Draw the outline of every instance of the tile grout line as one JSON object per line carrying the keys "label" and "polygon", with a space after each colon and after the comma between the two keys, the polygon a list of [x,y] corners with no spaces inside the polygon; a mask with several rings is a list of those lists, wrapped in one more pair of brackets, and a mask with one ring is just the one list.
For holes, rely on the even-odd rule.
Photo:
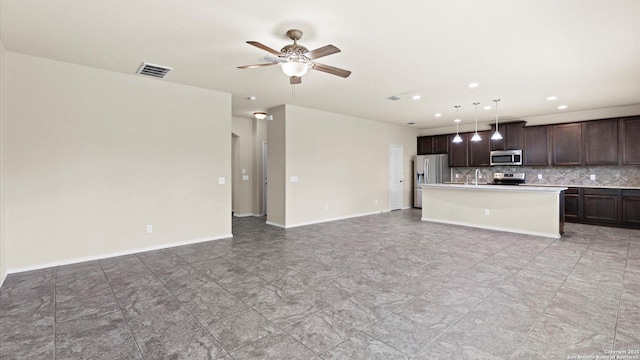
{"label": "tile grout line", "polygon": [[611,350],[614,350],[616,346],[616,338],[618,325],[619,321],[622,302],[622,297],[624,293],[624,286],[625,276],[627,272],[627,268],[629,256],[630,248],[630,237],[628,237],[627,242],[627,255],[625,261],[625,267],[623,273],[622,282],[622,286],[620,294],[618,301],[618,305],[616,313],[616,322],[614,328],[613,341]]}
{"label": "tile grout line", "polygon": [[103,267],[102,261],[98,261],[103,274],[112,293],[114,299],[122,316],[126,323],[132,338],[141,357],[143,359],[145,358],[143,354],[136,338],[132,330],[128,320],[125,314],[112,286],[108,276]]}
{"label": "tile grout line", "polygon": [[[590,240],[588,245],[577,260],[571,269],[565,277],[562,283],[551,298],[552,301],[556,297],[558,293],[564,284],[584,255],[593,242],[594,241]],[[538,317],[527,333],[525,338],[529,338],[530,333],[537,325],[549,306],[549,304],[547,304]],[[568,350],[563,347],[556,344],[551,344],[564,350]],[[515,352],[510,358],[511,360],[515,356]],[[560,240],[558,239],[551,243],[550,245],[556,242]]]}
{"label": "tile grout line", "polygon": [[[209,330],[184,304],[176,295],[172,290],[167,287],[165,282],[147,265],[145,261],[136,255],[137,258],[163,286],[166,290],[174,296],[175,300],[179,302],[182,308],[189,313],[196,322],[200,325],[203,330],[213,338],[217,345],[218,345],[223,349],[225,353],[233,359],[231,353]],[[179,258],[187,264],[197,272],[201,274],[214,283],[219,286],[225,291],[230,294],[233,295],[233,294],[209,277],[208,275],[203,273],[189,262],[185,260],[179,255],[169,249],[170,252],[175,256]],[[197,330],[191,333],[186,333],[185,335],[191,334],[196,332]]]}

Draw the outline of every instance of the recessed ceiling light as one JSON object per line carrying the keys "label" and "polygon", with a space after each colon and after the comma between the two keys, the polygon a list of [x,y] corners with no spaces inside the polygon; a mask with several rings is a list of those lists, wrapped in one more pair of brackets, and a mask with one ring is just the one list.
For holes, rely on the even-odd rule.
{"label": "recessed ceiling light", "polygon": [[562,105],[558,106],[558,109],[563,110],[567,108],[567,105]]}
{"label": "recessed ceiling light", "polygon": [[415,122],[407,122],[408,125],[415,125]]}
{"label": "recessed ceiling light", "polygon": [[414,100],[418,100],[422,97],[419,95],[413,95],[412,98]]}
{"label": "recessed ceiling light", "polygon": [[471,83],[467,86],[470,88],[476,88],[480,85],[478,83],[474,82]]}
{"label": "recessed ceiling light", "polygon": [[436,117],[440,117],[443,115],[441,113],[437,113],[433,115]]}
{"label": "recessed ceiling light", "polygon": [[557,99],[557,97],[555,96],[550,96],[546,98],[546,100],[551,101],[553,101]]}
{"label": "recessed ceiling light", "polygon": [[461,122],[461,119],[455,119],[454,122],[457,123]]}
{"label": "recessed ceiling light", "polygon": [[484,106],[483,109],[486,110],[490,110],[492,107],[488,105],[486,106]]}

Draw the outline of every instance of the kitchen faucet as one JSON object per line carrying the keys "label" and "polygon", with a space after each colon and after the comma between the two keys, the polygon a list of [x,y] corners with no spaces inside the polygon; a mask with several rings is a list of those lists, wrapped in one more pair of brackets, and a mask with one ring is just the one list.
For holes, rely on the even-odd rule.
{"label": "kitchen faucet", "polygon": [[479,171],[480,171],[477,167],[475,170],[475,186],[478,186],[478,181]]}

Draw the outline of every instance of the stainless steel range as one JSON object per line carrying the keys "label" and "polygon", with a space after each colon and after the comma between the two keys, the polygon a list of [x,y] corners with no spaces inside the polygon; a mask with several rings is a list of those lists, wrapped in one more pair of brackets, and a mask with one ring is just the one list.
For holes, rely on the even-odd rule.
{"label": "stainless steel range", "polygon": [[525,173],[493,173],[493,183],[491,184],[498,185],[519,185],[525,183]]}

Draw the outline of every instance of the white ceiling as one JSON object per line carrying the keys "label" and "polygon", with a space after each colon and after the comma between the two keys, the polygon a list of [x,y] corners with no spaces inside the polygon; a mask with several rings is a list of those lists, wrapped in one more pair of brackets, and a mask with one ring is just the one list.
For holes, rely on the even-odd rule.
{"label": "white ceiling", "polygon": [[[461,105],[463,123],[474,122],[473,101],[492,106],[492,99],[501,98],[499,110],[501,120],[559,113],[558,105],[567,104],[566,112],[640,104],[640,0],[404,0],[400,1],[364,0],[326,0],[320,1],[258,0],[0,0],[0,35],[6,50],[134,75],[142,61],[174,67],[165,79],[148,81],[167,81],[233,93],[233,116],[244,117],[284,103],[399,124],[416,123],[415,127],[425,129],[452,125],[455,114],[454,105]],[[248,40],[258,41],[277,50],[291,42],[284,34],[290,28],[299,28],[305,33],[299,43],[311,50],[329,44],[337,46],[343,52],[322,58],[318,62],[350,70],[353,74],[347,79],[311,70],[295,88],[295,99],[288,79],[277,66],[240,70],[237,66],[257,63],[267,53],[244,42]],[[495,118],[494,110],[479,110],[479,123],[489,123]],[[398,101],[387,100],[394,94],[405,98]],[[475,90],[467,87],[472,81],[480,84]],[[415,93],[422,96],[418,102],[410,99]],[[550,95],[559,97],[554,101],[545,100]]]}

